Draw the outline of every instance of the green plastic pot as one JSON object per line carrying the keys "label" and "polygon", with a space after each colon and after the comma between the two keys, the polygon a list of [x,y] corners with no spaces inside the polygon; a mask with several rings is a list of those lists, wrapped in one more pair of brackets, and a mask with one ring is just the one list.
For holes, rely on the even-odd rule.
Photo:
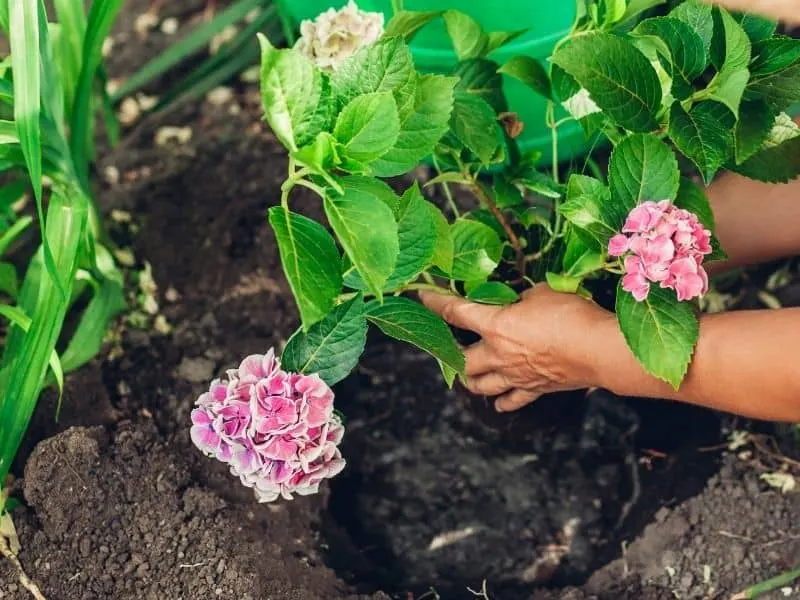
{"label": "green plastic pot", "polygon": [[[469,15],[482,25],[486,31],[508,31],[527,30],[526,34],[494,52],[490,57],[500,64],[515,56],[527,55],[546,64],[557,42],[569,32],[576,16],[576,2],[560,0],[544,4],[523,0],[507,0],[495,3],[484,0],[405,0],[404,5],[407,10],[438,11],[457,9]],[[521,151],[541,151],[543,164],[552,162],[552,134],[545,121],[547,101],[517,80],[504,75],[504,89],[511,111],[518,113],[526,127],[518,140]],[[417,69],[423,72],[449,73],[458,62],[443,22],[440,18],[422,29],[412,41],[411,47]],[[582,128],[576,121],[570,121],[558,128],[558,157],[561,162],[569,162],[585,156],[596,140],[587,141]],[[312,19],[329,8],[339,8],[346,4],[346,0],[282,0],[282,6],[296,22],[306,19]],[[388,21],[392,13],[391,0],[357,0],[361,10],[384,13]],[[558,107],[556,119],[564,118],[568,114]]]}

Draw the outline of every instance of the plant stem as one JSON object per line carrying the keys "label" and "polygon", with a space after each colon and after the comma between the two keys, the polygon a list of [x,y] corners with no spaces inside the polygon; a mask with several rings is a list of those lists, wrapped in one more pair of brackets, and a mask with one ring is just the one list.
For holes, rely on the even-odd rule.
{"label": "plant stem", "polygon": [[423,283],[413,283],[405,285],[402,290],[398,291],[396,295],[399,295],[400,293],[412,291],[430,291],[442,294],[450,294],[450,290],[442,287],[435,284]]}
{"label": "plant stem", "polygon": [[731,600],[750,600],[772,591],[778,588],[789,585],[797,579],[800,579],[800,566],[796,569],[753,586],[733,596]]}
{"label": "plant stem", "polygon": [[[460,218],[460,213],[456,204],[452,196],[449,186],[446,182],[442,182],[441,185],[445,194],[450,209],[453,213],[455,218]],[[433,163],[439,177],[442,173],[442,172],[437,160],[435,154],[432,157]]]}
{"label": "plant stem", "polygon": [[313,191],[323,198],[325,197],[325,191],[319,186],[311,182],[304,179],[300,179],[295,183],[300,186],[305,187]]}
{"label": "plant stem", "polygon": [[516,264],[520,277],[525,277],[525,255],[519,238],[513,230],[504,214],[497,206],[493,199],[485,192],[474,177],[471,181],[471,188],[478,199],[489,208],[490,211],[502,226],[516,254]]}

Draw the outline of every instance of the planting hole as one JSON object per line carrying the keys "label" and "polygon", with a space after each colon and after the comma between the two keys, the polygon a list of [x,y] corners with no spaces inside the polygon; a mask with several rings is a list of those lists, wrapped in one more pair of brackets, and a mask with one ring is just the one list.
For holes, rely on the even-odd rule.
{"label": "planting hole", "polygon": [[329,563],[339,575],[367,591],[384,589],[404,598],[410,592],[418,596],[433,588],[444,598],[463,597],[467,586],[478,590],[485,578],[491,592],[505,599],[529,598],[532,586],[561,586],[582,583],[595,569],[618,556],[622,541],[634,537],[661,506],[671,505],[699,492],[716,468],[714,454],[696,450],[720,442],[719,418],[707,411],[664,403],[624,400],[599,392],[584,401],[582,394],[549,397],[515,415],[493,415],[486,402],[459,391],[444,392],[435,364],[422,356],[388,343],[373,345],[362,370],[339,387],[336,405],[349,417],[343,450],[350,464],[334,483],[328,525]]}

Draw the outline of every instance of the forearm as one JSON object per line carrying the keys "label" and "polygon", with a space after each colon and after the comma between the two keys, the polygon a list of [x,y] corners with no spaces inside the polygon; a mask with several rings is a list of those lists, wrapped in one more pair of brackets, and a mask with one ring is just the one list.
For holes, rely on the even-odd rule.
{"label": "forearm", "polygon": [[[717,235],[729,258],[727,262],[710,264],[710,272],[720,272],[730,268],[741,267],[800,254],[800,236],[796,235],[800,220],[800,178],[788,184],[770,184],[758,182],[730,172],[722,175],[708,188],[707,193],[716,217]],[[800,116],[794,120],[800,125]]]}
{"label": "forearm", "polygon": [[800,313],[800,309],[783,309],[772,311],[743,311],[702,317],[699,341],[687,377],[678,391],[646,373],[630,351],[613,316],[607,319],[594,330],[586,349],[586,360],[590,361],[597,386],[608,389],[620,395],[672,399],[759,419],[800,423]]}
{"label": "forearm", "polygon": [[797,232],[800,225],[800,179],[784,185],[764,184],[727,172],[707,189],[717,222],[717,236],[730,259],[724,263],[711,264],[711,272],[718,272],[730,268],[750,265],[800,254],[800,236]]}
{"label": "forearm", "polygon": [[782,20],[790,24],[800,24],[800,0],[711,0],[713,4],[718,4],[730,10],[752,12],[771,19]]}

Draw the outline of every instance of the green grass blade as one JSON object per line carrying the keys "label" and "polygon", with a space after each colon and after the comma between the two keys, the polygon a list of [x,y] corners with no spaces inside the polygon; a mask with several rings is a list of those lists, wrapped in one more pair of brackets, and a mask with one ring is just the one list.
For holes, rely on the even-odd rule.
{"label": "green grass blade", "polygon": [[[5,317],[11,322],[27,333],[30,329],[32,321],[20,308],[7,305],[0,305],[0,315]],[[59,406],[60,406],[64,383],[64,372],[62,364],[56,351],[52,350],[48,363],[52,372],[53,379],[57,386],[59,394]]]}
{"label": "green grass blade", "polygon": [[32,217],[26,216],[19,219],[7,230],[0,235],[0,256],[3,256],[8,248],[19,236],[26,229],[30,226],[33,221]]}
{"label": "green grass blade", "polygon": [[16,299],[18,292],[18,281],[16,269],[13,264],[5,262],[0,262],[0,294],[5,294],[14,300]]}
{"label": "green grass blade", "polygon": [[[23,179],[17,179],[6,184],[0,188],[0,215],[13,216],[13,207],[24,195],[28,188],[28,182]],[[0,251],[1,256],[3,251]]]}
{"label": "green grass blade", "polygon": [[182,39],[171,46],[157,58],[150,62],[124,82],[112,96],[112,101],[116,103],[123,98],[140,89],[148,83],[177,65],[186,58],[205,48],[213,37],[229,26],[243,19],[253,9],[266,4],[265,0],[239,0],[207,23],[199,27]]}
{"label": "green grass blade", "polygon": [[92,3],[88,18],[86,32],[82,49],[82,64],[74,101],[70,124],[70,147],[76,172],[85,190],[89,190],[88,177],[88,151],[93,122],[92,107],[92,98],[93,86],[102,58],[102,45],[109,33],[118,13],[122,6],[124,0],[96,0]]}
{"label": "green grass blade", "polygon": [[58,57],[60,61],[63,77],[66,111],[70,113],[73,106],[76,90],[82,64],[83,40],[86,32],[87,24],[83,3],[72,0],[52,0],[58,22],[61,27],[61,35],[59,41],[55,46],[58,50]]}
{"label": "green grass blade", "polygon": [[107,330],[111,322],[126,306],[123,288],[123,278],[121,272],[117,269],[109,252],[103,246],[97,246],[97,266],[103,277],[96,292],[85,311],[75,332],[66,349],[62,354],[61,361],[62,366],[66,372],[70,372],[80,367],[93,358],[100,350]]}
{"label": "green grass blade", "polygon": [[293,47],[296,43],[295,24],[290,17],[288,12],[285,7],[285,0],[274,0],[280,22],[283,35],[286,42],[289,47]]}
{"label": "green grass blade", "polygon": [[3,0],[4,1],[0,1],[0,27],[7,36],[9,32],[9,10],[7,1]]}
{"label": "green grass blade", "polygon": [[39,33],[41,84],[41,101],[43,118],[54,124],[55,128],[62,140],[67,139],[64,127],[65,123],[64,94],[62,79],[59,75],[54,58],[53,46],[50,40],[51,34],[51,29],[60,30],[58,24],[48,24],[47,17],[43,2],[39,2],[39,22],[40,26]]}
{"label": "green grass blade", "polygon": [[261,15],[215,55],[208,59],[160,97],[156,110],[160,110],[182,97],[197,98],[217,87],[248,67],[259,64],[260,50],[255,38],[256,32],[263,32],[266,26],[270,25],[275,31],[268,31],[270,39],[274,39],[279,33],[280,29],[276,20],[274,6]]}
{"label": "green grass blade", "polygon": [[[40,126],[41,106],[41,66],[40,40],[42,30],[46,31],[47,25],[41,26],[39,19],[40,3],[35,0],[19,0],[10,2],[10,43],[14,81],[14,116],[17,134],[33,188],[38,217],[44,232],[45,224],[42,202],[42,146]],[[64,290],[57,272],[51,248],[43,234],[45,265],[60,294],[64,295]]]}
{"label": "green grass blade", "polygon": [[[55,284],[50,277],[39,277],[39,283],[34,311],[26,311],[31,316],[32,324],[19,347],[19,352],[6,353],[0,371],[0,481],[3,481],[33,413],[56,342],[62,327],[69,299],[63,294],[56,294]],[[48,209],[48,219],[46,231],[50,245],[56,250],[56,265],[63,274],[66,288],[71,290],[76,274],[78,253],[88,218],[88,205],[80,198],[66,199],[54,190]]]}

